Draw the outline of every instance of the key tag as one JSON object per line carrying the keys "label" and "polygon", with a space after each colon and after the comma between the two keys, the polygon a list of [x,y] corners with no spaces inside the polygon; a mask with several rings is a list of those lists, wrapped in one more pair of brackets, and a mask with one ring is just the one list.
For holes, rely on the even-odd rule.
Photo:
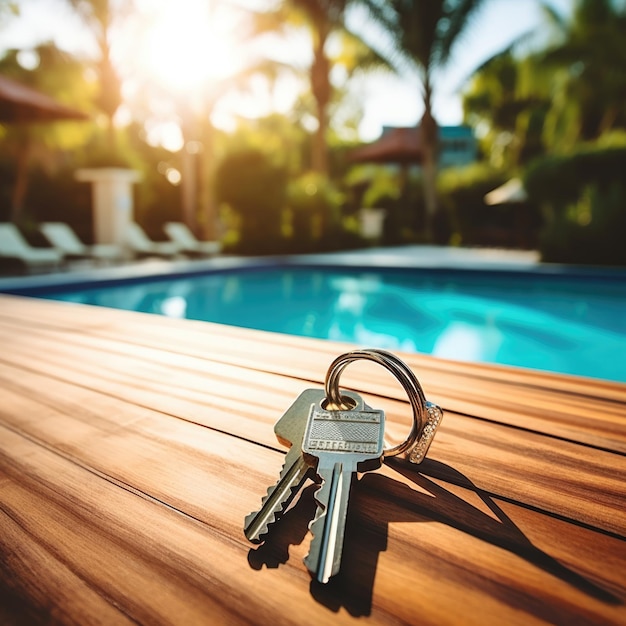
{"label": "key tag", "polygon": [[394,375],[406,392],[412,408],[413,422],[410,432],[406,439],[398,445],[385,448],[383,452],[383,458],[395,456],[402,456],[414,464],[418,464],[423,461],[428,451],[443,417],[443,410],[437,405],[426,400],[423,390],[417,378],[410,368],[398,357],[386,351],[378,349],[359,349],[341,355],[332,362],[327,372],[325,382],[325,391],[328,404],[339,409],[350,407],[345,406],[342,400],[342,393],[339,387],[339,380],[343,371],[350,363],[361,359],[372,361],[384,367]]}

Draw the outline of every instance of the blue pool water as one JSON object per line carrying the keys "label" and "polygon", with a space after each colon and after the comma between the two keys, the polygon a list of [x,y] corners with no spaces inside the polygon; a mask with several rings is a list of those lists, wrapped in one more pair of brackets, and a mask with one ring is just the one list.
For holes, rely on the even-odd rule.
{"label": "blue pool water", "polygon": [[216,273],[159,281],[139,282],[44,295],[49,298],[227,324],[310,337],[352,342],[365,346],[426,353],[450,359],[498,363],[626,382],[626,285],[625,281],[497,272],[367,270],[318,268],[269,269]]}

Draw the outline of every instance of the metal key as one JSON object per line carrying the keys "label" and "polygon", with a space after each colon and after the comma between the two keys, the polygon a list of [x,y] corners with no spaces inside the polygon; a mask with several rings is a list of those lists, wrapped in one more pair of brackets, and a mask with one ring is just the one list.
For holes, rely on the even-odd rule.
{"label": "metal key", "polygon": [[[302,445],[304,434],[312,407],[319,406],[325,397],[324,389],[307,389],[301,393],[292,405],[276,424],[274,430],[279,442],[289,448],[277,482],[269,488],[261,503],[261,510],[248,514],[244,523],[244,532],[248,540],[254,543],[261,543],[273,523],[279,519],[308,478],[315,478],[315,472],[310,461],[302,455]],[[342,394],[351,398],[357,408],[365,409],[366,405],[358,394],[346,391]]]}
{"label": "metal key", "polygon": [[367,471],[378,468],[382,464],[385,417],[383,411],[369,409],[325,410],[317,406],[311,409],[303,443],[303,454],[315,463],[317,473],[323,482],[315,496],[319,506],[314,519],[309,527],[313,534],[308,556],[304,560],[306,566],[319,582],[326,583],[340,568],[349,498],[352,480],[357,471]]}

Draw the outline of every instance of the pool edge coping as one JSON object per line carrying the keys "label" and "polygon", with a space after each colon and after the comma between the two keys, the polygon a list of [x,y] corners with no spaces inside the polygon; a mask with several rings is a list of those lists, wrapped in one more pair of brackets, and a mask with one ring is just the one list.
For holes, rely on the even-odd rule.
{"label": "pool edge coping", "polygon": [[246,257],[240,256],[221,256],[203,260],[186,260],[150,261],[120,266],[94,267],[82,270],[72,270],[43,274],[29,274],[0,278],[0,293],[20,295],[39,294],[104,285],[108,286],[127,283],[189,277],[206,274],[291,268],[322,268],[361,271],[389,270],[407,272],[455,273],[528,276],[547,276],[567,278],[596,278],[602,280],[626,280],[626,270],[620,268],[548,264],[536,262],[501,262],[490,260],[468,260],[461,263],[458,259],[434,259],[427,263],[423,257],[416,259],[398,256],[378,248],[371,256],[350,252]]}

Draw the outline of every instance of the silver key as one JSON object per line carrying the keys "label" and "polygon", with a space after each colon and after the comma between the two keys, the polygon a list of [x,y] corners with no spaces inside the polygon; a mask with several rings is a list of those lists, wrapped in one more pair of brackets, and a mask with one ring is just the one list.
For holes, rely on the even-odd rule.
{"label": "silver key", "polygon": [[303,455],[317,461],[316,470],[323,482],[315,497],[319,505],[314,519],[309,527],[313,534],[308,556],[304,560],[306,566],[319,582],[325,583],[338,572],[340,568],[349,498],[353,476],[359,471],[367,471],[381,467],[383,453],[385,417],[383,411],[368,409],[336,410],[325,410],[320,407],[312,407],[304,438]]}
{"label": "silver key", "polygon": [[[269,488],[261,503],[261,510],[248,514],[244,523],[244,532],[248,540],[254,543],[261,543],[272,524],[279,519],[308,478],[315,478],[315,471],[302,453],[302,443],[311,407],[317,406],[325,399],[324,389],[307,389],[301,393],[292,405],[276,424],[274,430],[279,442],[289,448],[277,482]],[[365,408],[362,398],[358,394],[351,392],[344,392],[344,396],[349,396],[358,408]]]}

